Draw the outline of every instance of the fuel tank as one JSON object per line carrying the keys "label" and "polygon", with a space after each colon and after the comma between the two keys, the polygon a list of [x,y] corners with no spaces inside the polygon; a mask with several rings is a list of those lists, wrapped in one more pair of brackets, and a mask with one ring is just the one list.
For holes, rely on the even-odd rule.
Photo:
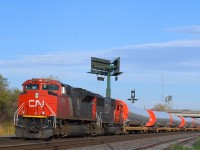
{"label": "fuel tank", "polygon": [[87,129],[85,125],[68,125],[63,128],[65,128],[64,133],[65,131],[65,136],[84,136],[86,133],[86,129]]}

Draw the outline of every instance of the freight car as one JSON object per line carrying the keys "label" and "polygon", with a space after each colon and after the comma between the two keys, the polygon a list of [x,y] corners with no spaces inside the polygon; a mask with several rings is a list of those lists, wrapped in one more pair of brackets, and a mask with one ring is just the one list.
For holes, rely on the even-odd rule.
{"label": "freight car", "polygon": [[[160,131],[160,129],[169,130],[169,131],[182,128],[186,126],[191,129],[199,129],[199,123],[195,123],[190,120],[164,113],[166,115],[150,110],[141,110],[130,107],[123,101],[104,97],[100,95],[81,88],[75,88],[67,84],[54,80],[42,78],[34,78],[26,81],[22,84],[23,88],[23,92],[19,95],[18,102],[18,109],[14,115],[14,121],[16,136],[22,138],[42,138],[44,139],[53,137],[58,138],[69,136],[101,135],[110,134],[114,134],[138,132]],[[186,119],[188,122],[186,125],[185,123]]]}

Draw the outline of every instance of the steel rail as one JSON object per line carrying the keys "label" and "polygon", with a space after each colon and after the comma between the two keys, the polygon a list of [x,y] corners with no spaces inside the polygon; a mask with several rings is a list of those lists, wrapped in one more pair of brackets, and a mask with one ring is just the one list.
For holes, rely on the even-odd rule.
{"label": "steel rail", "polygon": [[155,148],[164,144],[168,144],[168,143],[170,144],[166,147],[168,148],[164,148],[161,150],[168,150],[169,147],[171,142],[181,143],[185,143],[191,140],[197,139],[199,137],[197,136],[192,136],[190,137],[182,137],[175,139],[170,139],[159,142],[157,142],[150,144],[142,146],[143,147],[134,148],[131,150],[144,150],[152,148]]}
{"label": "steel rail", "polygon": [[[149,138],[157,137],[174,135],[181,134],[186,134],[186,132],[169,132],[167,133],[160,133],[142,134],[134,134],[124,135],[106,136],[91,137],[77,138],[70,138],[58,139],[47,142],[41,142],[30,143],[18,144],[14,143],[13,145],[0,145],[0,149],[3,150],[8,150],[6,149],[12,150],[21,149],[19,150],[27,149],[25,150],[40,149],[44,149],[51,150],[72,148],[79,147],[91,146],[93,145],[106,144],[110,143],[126,141],[138,139]],[[187,132],[187,134],[191,133],[195,133],[193,132]]]}

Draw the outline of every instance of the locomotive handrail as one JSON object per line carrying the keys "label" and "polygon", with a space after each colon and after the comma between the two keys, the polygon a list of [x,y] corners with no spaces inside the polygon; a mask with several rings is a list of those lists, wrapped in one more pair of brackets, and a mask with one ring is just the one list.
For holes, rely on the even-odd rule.
{"label": "locomotive handrail", "polygon": [[101,126],[101,120],[100,115],[99,117],[97,113],[96,112],[97,124],[100,128]]}
{"label": "locomotive handrail", "polygon": [[24,103],[22,103],[22,104],[17,110],[14,114],[14,126],[18,125],[17,124],[18,116],[18,114],[24,106]]}
{"label": "locomotive handrail", "polygon": [[100,123],[100,127],[102,127],[102,113],[104,112],[100,112],[100,117],[99,115]]}
{"label": "locomotive handrail", "polygon": [[46,103],[45,103],[47,107],[50,111],[54,117],[54,122],[53,126],[56,130],[56,114],[55,113],[50,106]]}

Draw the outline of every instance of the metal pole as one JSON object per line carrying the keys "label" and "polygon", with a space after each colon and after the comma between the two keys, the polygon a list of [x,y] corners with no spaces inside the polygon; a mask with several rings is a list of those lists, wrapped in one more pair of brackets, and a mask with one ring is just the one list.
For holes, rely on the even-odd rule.
{"label": "metal pole", "polygon": [[107,86],[106,93],[106,97],[109,98],[111,97],[111,88],[110,75],[110,71],[108,71],[107,74]]}

